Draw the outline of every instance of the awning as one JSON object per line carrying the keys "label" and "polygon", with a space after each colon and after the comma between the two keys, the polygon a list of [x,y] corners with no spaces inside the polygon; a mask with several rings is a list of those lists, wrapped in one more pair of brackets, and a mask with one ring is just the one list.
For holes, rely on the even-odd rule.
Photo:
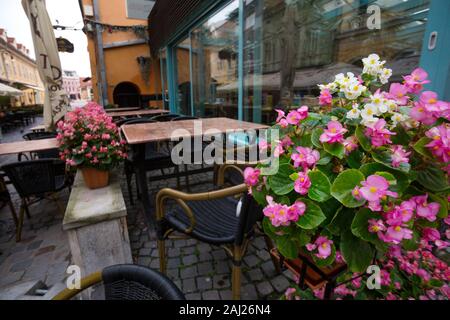
{"label": "awning", "polygon": [[45,90],[46,89],[30,85],[25,84],[24,86],[28,88],[33,90],[40,91],[44,92]]}
{"label": "awning", "polygon": [[23,94],[22,91],[19,90],[15,88],[8,86],[4,84],[0,83],[0,96],[20,96]]}

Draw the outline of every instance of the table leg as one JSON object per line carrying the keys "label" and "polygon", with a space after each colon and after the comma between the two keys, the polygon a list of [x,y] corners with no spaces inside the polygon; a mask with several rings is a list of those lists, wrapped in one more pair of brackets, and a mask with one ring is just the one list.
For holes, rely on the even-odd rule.
{"label": "table leg", "polygon": [[147,176],[145,168],[145,144],[140,144],[133,147],[133,163],[135,167],[135,176],[138,186],[139,186],[140,198],[145,215],[149,221],[155,220],[154,213],[152,213],[152,208],[151,197],[149,196],[147,180]]}

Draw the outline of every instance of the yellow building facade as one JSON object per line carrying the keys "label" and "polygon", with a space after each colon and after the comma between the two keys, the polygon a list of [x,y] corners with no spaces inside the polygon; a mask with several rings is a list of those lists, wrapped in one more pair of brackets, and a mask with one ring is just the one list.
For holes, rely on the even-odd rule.
{"label": "yellow building facade", "polygon": [[161,94],[160,66],[159,61],[151,58],[147,35],[147,18],[154,1],[124,0],[79,0],[80,6],[85,24],[84,31],[87,35],[92,75],[92,83],[94,100],[104,105],[109,105],[113,104],[120,107],[162,107]]}
{"label": "yellow building facade", "polygon": [[22,44],[16,42],[15,38],[8,36],[5,30],[0,28],[0,82],[16,88],[23,91],[23,96],[9,99],[3,99],[1,104],[5,104],[5,101],[9,100],[8,103],[14,106],[26,106],[39,104],[43,104],[44,100],[45,90],[39,75],[38,69],[35,61],[29,55],[29,50]]}

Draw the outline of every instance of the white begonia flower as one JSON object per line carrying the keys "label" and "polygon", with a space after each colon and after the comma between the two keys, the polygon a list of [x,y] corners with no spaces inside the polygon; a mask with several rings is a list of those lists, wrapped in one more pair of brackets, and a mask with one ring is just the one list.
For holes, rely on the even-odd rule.
{"label": "white begonia flower", "polygon": [[379,119],[378,117],[370,117],[366,118],[362,118],[361,123],[362,124],[367,127],[373,127]]}
{"label": "white begonia flower", "polygon": [[363,58],[362,61],[364,66],[363,71],[363,73],[366,73],[374,76],[378,76],[382,71],[385,61],[380,61],[380,57],[376,54],[370,54],[367,58]]}
{"label": "white begonia flower", "polygon": [[398,107],[394,100],[392,100],[388,99],[386,103],[389,109],[389,113],[390,112],[392,113],[397,111],[398,109]]}
{"label": "white begonia flower", "polygon": [[383,114],[389,111],[389,108],[387,104],[383,103],[382,104],[378,106],[378,109],[379,115],[382,114]]}
{"label": "white begonia flower", "polygon": [[346,113],[346,118],[351,119],[358,119],[360,117],[360,113],[361,113],[359,109],[357,104],[353,104],[352,109]]}
{"label": "white begonia flower", "polygon": [[369,103],[370,104],[366,104],[361,112],[361,116],[363,119],[367,119],[375,117],[378,113],[378,109],[377,106],[374,105]]}
{"label": "white begonia flower", "polygon": [[387,68],[383,68],[380,73],[379,76],[380,81],[383,85],[384,84],[388,83],[389,78],[392,76],[392,69]]}
{"label": "white begonia flower", "polygon": [[384,97],[383,95],[379,93],[376,93],[370,96],[371,104],[372,104],[378,107],[384,103]]}
{"label": "white begonia flower", "polygon": [[367,88],[358,82],[352,81],[354,82],[349,83],[347,87],[343,90],[340,90],[344,92],[346,98],[350,100],[354,100],[358,98]]}

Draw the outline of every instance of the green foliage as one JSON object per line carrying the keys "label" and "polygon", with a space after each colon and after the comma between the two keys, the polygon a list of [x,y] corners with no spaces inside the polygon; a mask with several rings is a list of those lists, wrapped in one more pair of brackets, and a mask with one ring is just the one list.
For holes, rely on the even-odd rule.
{"label": "green foliage", "polygon": [[364,204],[364,200],[356,200],[352,194],[353,189],[357,186],[359,186],[361,181],[365,180],[364,176],[359,170],[353,169],[348,169],[339,174],[337,178],[335,179],[331,188],[331,192],[332,196],[342,203],[344,206],[352,208],[358,207]]}

